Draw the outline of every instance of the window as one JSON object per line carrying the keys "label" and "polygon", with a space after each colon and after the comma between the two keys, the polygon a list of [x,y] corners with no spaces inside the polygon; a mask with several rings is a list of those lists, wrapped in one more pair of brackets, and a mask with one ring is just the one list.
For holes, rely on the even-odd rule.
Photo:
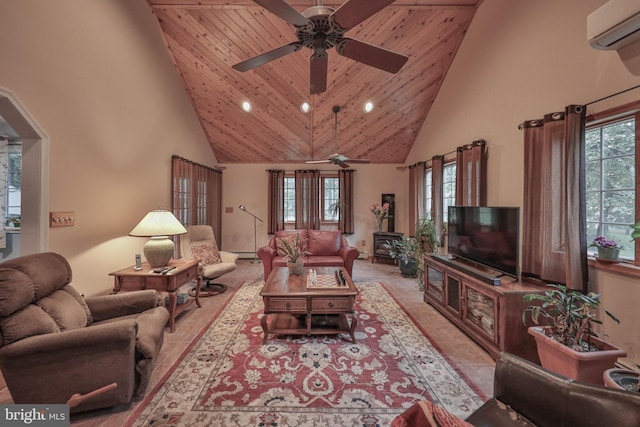
{"label": "window", "polygon": [[295,222],[296,209],[295,188],[295,177],[284,177],[284,222]]}
{"label": "window", "polygon": [[431,214],[433,210],[432,187],[432,169],[425,169],[424,179],[424,183],[423,187],[424,189],[424,193],[423,202],[424,200],[423,212]]}
{"label": "window", "polygon": [[444,223],[448,221],[448,206],[455,206],[456,202],[456,162],[451,162],[443,165],[443,212],[442,214]]}
{"label": "window", "polygon": [[338,209],[340,200],[339,183],[339,179],[336,177],[321,177],[321,204],[320,202],[321,210],[321,222],[337,222],[339,218],[338,215]]}
{"label": "window", "polygon": [[[320,176],[320,185],[320,220],[324,223],[338,223],[338,211],[336,208],[340,200],[339,181],[338,177],[332,176]],[[291,176],[284,178],[284,222],[291,223],[295,222],[296,216],[295,177]]]}
{"label": "window", "polygon": [[14,227],[20,227],[21,221],[21,183],[22,151],[22,147],[20,143],[10,143],[8,147],[9,148],[8,155],[7,187],[7,199],[6,203],[7,211],[7,226]]}
{"label": "window", "polygon": [[[639,132],[636,120],[640,115],[630,111],[626,116],[619,116],[614,120],[603,118],[594,123],[587,125],[585,136],[585,152],[586,166],[585,170],[587,237],[587,243],[592,242],[595,237],[602,235],[624,246],[619,255],[624,260],[635,260],[635,245],[630,239],[631,225],[638,221],[635,210],[636,178],[636,149],[635,145]],[[595,248],[589,247],[588,254],[596,254]]]}

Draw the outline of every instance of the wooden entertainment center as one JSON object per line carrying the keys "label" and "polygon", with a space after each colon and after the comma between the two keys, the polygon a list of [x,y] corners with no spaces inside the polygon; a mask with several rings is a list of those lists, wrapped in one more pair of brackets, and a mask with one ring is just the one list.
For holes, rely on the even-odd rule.
{"label": "wooden entertainment center", "polygon": [[527,332],[527,327],[522,322],[522,312],[530,303],[523,301],[523,295],[530,293],[543,293],[545,288],[505,276],[500,276],[494,271],[457,259],[453,259],[446,256],[425,256],[424,293],[424,301],[430,304],[481,346],[495,359],[500,351],[506,351],[538,363],[535,341]]}

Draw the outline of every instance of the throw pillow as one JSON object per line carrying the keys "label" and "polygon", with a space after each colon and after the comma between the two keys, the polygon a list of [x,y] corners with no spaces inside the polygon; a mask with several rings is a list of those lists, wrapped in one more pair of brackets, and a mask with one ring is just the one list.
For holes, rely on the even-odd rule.
{"label": "throw pillow", "polygon": [[218,249],[216,242],[207,242],[205,243],[193,244],[191,247],[191,251],[195,259],[197,259],[204,266],[223,262],[222,261]]}

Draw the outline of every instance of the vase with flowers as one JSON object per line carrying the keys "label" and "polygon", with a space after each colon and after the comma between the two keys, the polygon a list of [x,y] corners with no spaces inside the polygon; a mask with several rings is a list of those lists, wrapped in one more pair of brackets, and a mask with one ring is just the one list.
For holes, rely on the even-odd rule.
{"label": "vase with flowers", "polygon": [[376,218],[377,222],[378,232],[381,232],[382,230],[383,221],[389,217],[389,203],[377,204],[379,203],[373,203],[370,209]]}
{"label": "vase with flowers", "polygon": [[604,262],[618,262],[620,250],[624,248],[623,246],[618,244],[615,240],[609,239],[603,236],[597,236],[590,245],[590,247],[596,247],[598,252],[597,260]]}

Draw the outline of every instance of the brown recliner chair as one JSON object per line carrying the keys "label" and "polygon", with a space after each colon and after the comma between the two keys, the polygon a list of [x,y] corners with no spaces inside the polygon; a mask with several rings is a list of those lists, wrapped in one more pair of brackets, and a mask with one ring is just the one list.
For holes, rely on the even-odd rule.
{"label": "brown recliner chair", "polygon": [[129,403],[133,399],[141,398],[144,394],[164,338],[164,331],[169,315],[165,307],[158,307],[157,291],[148,290],[93,297],[85,299],[71,286],[72,272],[67,260],[59,254],[49,252],[25,256],[0,263],[0,367],[14,402],[18,404],[46,404],[65,403],[75,394],[86,394],[114,383],[116,387],[92,397],[72,408],[72,413]]}

